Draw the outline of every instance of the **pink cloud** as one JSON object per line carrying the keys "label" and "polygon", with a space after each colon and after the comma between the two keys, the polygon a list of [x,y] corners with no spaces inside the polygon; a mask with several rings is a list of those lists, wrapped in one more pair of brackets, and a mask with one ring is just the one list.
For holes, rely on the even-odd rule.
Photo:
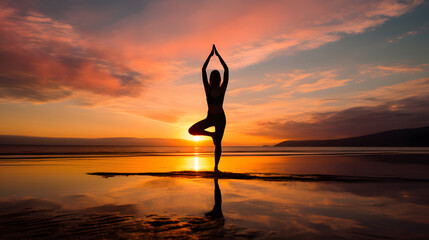
{"label": "pink cloud", "polygon": [[[193,62],[200,59],[213,42],[218,45],[231,67],[235,69],[258,63],[276,54],[316,48],[326,43],[340,39],[342,33],[355,34],[376,26],[390,18],[402,15],[423,2],[419,0],[399,1],[354,1],[352,8],[349,1],[341,1],[329,2],[312,0],[300,1],[274,1],[270,2],[250,1],[222,1],[178,2],[174,0],[150,2],[140,13],[131,14],[96,32],[90,32],[84,29],[76,29],[73,25],[64,23],[35,11],[30,11],[23,15],[18,14],[17,10],[4,6],[0,14],[2,34],[9,40],[2,44],[18,46],[22,51],[10,51],[3,49],[8,58],[14,58],[26,62],[24,66],[16,62],[8,64],[7,68],[18,66],[23,74],[35,76],[44,76],[44,80],[39,82],[53,82],[44,85],[73,91],[75,89],[111,95],[138,95],[142,76],[137,74],[143,72],[152,78],[162,80],[182,77],[196,70]],[[71,10],[64,15],[73,15],[74,22],[79,21],[79,13],[87,26],[93,21],[99,25],[101,19],[92,17],[82,11]],[[106,18],[111,17],[108,13],[96,13]],[[72,59],[59,60],[65,56],[71,56]],[[311,91],[312,87],[308,86],[304,91]],[[41,62],[39,67],[31,62]],[[13,75],[8,77],[16,78],[20,76]],[[71,65],[68,61],[74,61]],[[80,23],[75,26],[84,25]]]}
{"label": "pink cloud", "polygon": [[3,5],[0,14],[0,34],[2,38],[0,42],[0,97],[8,99],[18,99],[38,102],[42,102],[66,98],[72,95],[77,91],[81,91],[110,96],[137,95],[140,91],[142,74],[135,72],[111,59],[107,58],[105,54],[87,46],[84,39],[77,33],[71,25],[63,23],[37,13],[31,12],[22,13],[15,9]]}
{"label": "pink cloud", "polygon": [[192,60],[201,59],[212,43],[216,44],[228,60],[231,68],[237,69],[261,62],[279,53],[288,54],[304,50],[316,48],[324,44],[340,39],[344,33],[351,34],[360,33],[370,28],[380,25],[390,18],[399,16],[411,10],[422,2],[421,0],[399,1],[354,1],[352,7],[350,1],[339,1],[331,2],[310,0],[297,2],[293,1],[272,1],[268,2],[252,1],[219,1],[179,2],[172,0],[160,1],[150,4],[144,12],[125,18],[116,24],[113,30],[104,33],[103,37],[113,45],[124,43],[120,47],[122,51],[135,56],[135,52],[157,59],[170,60]]}

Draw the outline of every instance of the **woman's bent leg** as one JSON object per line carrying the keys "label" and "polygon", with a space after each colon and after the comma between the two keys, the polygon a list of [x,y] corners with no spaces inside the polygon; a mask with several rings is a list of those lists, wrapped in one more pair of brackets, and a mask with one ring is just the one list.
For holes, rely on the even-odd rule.
{"label": "woman's bent leg", "polygon": [[206,131],[205,129],[211,126],[213,126],[207,118],[196,123],[189,128],[188,132],[192,135],[202,135],[209,136],[213,137],[214,133]]}

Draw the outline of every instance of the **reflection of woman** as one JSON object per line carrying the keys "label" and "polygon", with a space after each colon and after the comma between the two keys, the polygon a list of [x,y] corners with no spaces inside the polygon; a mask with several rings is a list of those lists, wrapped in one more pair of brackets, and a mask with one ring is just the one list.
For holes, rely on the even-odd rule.
{"label": "reflection of woman", "polygon": [[[215,164],[214,171],[219,173],[218,166],[222,152],[221,143],[226,123],[226,119],[223,107],[223,102],[229,78],[229,70],[226,64],[219,54],[214,44],[212,50],[202,68],[202,76],[208,107],[208,113],[206,118],[198,122],[189,128],[189,133],[193,135],[204,135],[212,137],[215,147]],[[210,82],[207,81],[207,76],[206,69],[210,59],[215,53],[218,57],[224,69],[224,76],[222,84],[220,84],[221,78],[219,71],[215,70],[210,73]],[[215,127],[215,132],[209,132],[204,129],[213,126]]]}
{"label": "reflection of woman", "polygon": [[213,208],[212,211],[209,212],[205,214],[206,216],[207,217],[213,219],[223,218],[222,209],[222,198],[220,189],[218,183],[218,179],[214,179],[214,184],[215,186],[214,191],[214,195],[215,203]]}

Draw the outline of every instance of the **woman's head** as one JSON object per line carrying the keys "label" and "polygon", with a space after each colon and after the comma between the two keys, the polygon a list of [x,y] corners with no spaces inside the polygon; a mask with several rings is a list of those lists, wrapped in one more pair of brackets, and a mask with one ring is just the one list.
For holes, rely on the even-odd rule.
{"label": "woman's head", "polygon": [[220,85],[221,79],[220,74],[218,70],[213,70],[210,75],[210,79],[209,82],[210,86],[214,86],[219,87]]}

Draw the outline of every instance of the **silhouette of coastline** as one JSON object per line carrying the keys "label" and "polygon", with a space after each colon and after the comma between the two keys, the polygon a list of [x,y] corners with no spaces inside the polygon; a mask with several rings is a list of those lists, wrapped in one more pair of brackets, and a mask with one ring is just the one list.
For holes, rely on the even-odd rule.
{"label": "silhouette of coastline", "polygon": [[285,141],[275,145],[278,147],[293,147],[297,146],[304,147],[429,147],[429,127],[421,127],[423,128],[405,129],[394,130],[371,134],[362,136],[338,139],[320,140],[293,140]]}
{"label": "silhouette of coastline", "polygon": [[131,176],[136,175],[143,176],[166,177],[193,178],[231,179],[248,180],[276,181],[282,181],[286,182],[290,181],[313,182],[322,182],[326,181],[343,182],[429,182],[429,179],[421,179],[389,177],[378,177],[356,176],[333,175],[319,174],[286,174],[264,173],[238,173],[226,172],[218,173],[210,171],[173,171],[169,172],[146,172],[134,173],[130,172],[126,173],[116,172],[100,172],[86,173],[89,175],[94,175],[104,177],[106,178],[118,176]]}

